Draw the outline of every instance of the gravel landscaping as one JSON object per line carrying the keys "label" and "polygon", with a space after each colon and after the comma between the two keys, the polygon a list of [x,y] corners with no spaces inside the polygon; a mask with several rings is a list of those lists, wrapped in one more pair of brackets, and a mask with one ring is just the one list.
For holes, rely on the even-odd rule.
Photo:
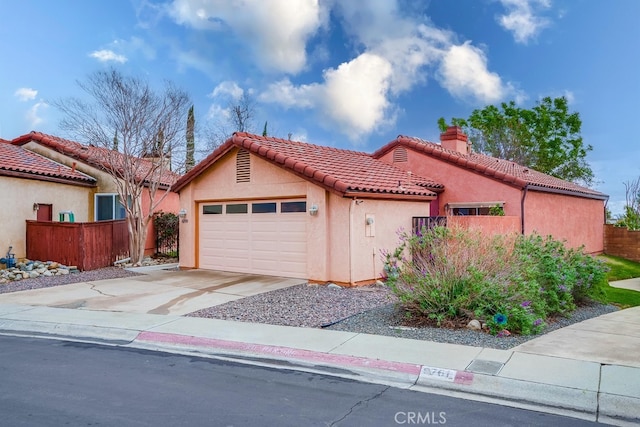
{"label": "gravel landscaping", "polygon": [[75,283],[100,280],[119,278],[141,275],[138,273],[134,273],[119,267],[108,267],[90,271],[79,272],[56,276],[43,276],[36,278],[24,279],[0,284],[0,294],[28,290],[45,288]]}
{"label": "gravel landscaping", "polygon": [[[404,327],[405,314],[395,305],[396,299],[389,289],[382,286],[336,289],[323,286],[298,285],[234,301],[187,314],[192,317],[201,317],[289,326],[320,327],[327,329],[371,334],[500,349],[509,349],[538,336],[520,336],[496,337],[487,333],[468,330],[430,327]],[[570,318],[560,318],[552,321],[542,333],[547,333],[565,326],[618,310],[613,306],[593,303],[578,308]]]}
{"label": "gravel landscaping", "polygon": [[[503,349],[512,348],[537,336],[520,336],[496,337],[486,333],[468,330],[430,327],[404,327],[405,315],[396,305],[397,298],[384,286],[374,286],[351,288],[333,288],[325,286],[305,284],[264,293],[193,312],[186,316],[300,327],[320,328],[439,342]],[[118,267],[109,267],[96,270],[74,273],[68,275],[41,277],[0,284],[0,294],[91,281],[135,276],[141,275]],[[574,323],[615,311],[617,307],[593,303],[578,308],[570,318],[561,318],[551,322],[542,333],[547,333]]]}

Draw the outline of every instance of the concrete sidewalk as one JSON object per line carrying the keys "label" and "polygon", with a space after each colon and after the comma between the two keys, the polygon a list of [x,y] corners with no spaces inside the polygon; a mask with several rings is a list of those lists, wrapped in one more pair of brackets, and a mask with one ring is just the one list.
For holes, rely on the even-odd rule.
{"label": "concrete sidewalk", "polygon": [[[629,348],[636,356],[635,363],[603,361],[592,355],[583,358],[544,353],[540,348],[535,353],[525,345],[509,350],[500,350],[319,329],[301,328],[165,315],[100,311],[4,304],[0,306],[0,332],[5,334],[50,337],[238,360],[269,366],[276,366],[323,373],[406,388],[486,401],[620,425],[636,425],[640,420],[640,367],[637,361],[640,347]],[[640,326],[640,308],[610,314],[620,314],[622,320]]]}

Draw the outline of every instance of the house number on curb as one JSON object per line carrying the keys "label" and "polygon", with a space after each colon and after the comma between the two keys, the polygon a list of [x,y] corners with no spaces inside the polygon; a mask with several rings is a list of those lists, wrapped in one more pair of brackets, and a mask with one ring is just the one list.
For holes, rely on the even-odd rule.
{"label": "house number on curb", "polygon": [[456,375],[457,371],[448,369],[436,368],[433,367],[423,366],[421,370],[421,376],[424,376],[443,381],[454,382]]}
{"label": "house number on curb", "polygon": [[441,381],[451,382],[463,385],[472,385],[474,378],[474,374],[471,372],[459,371],[447,369],[424,366],[421,369],[420,377],[423,377]]}

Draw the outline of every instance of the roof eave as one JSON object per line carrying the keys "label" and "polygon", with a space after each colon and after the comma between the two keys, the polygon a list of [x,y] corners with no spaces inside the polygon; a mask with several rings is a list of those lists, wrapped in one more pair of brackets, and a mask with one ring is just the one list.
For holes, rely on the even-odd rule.
{"label": "roof eave", "polygon": [[601,193],[587,193],[576,191],[560,189],[533,184],[527,184],[526,187],[528,190],[544,192],[556,194],[567,195],[577,197],[586,198],[605,201],[609,199],[608,195]]}
{"label": "roof eave", "polygon": [[343,194],[343,197],[350,198],[368,199],[389,200],[419,201],[431,201],[436,199],[437,195],[421,195],[398,193],[369,192],[355,191],[348,191]]}
{"label": "roof eave", "polygon": [[0,169],[0,176],[5,176],[17,178],[28,179],[51,182],[59,183],[63,184],[80,186],[85,187],[96,187],[97,185],[95,181],[86,180],[60,177],[49,175],[24,172],[9,170]]}

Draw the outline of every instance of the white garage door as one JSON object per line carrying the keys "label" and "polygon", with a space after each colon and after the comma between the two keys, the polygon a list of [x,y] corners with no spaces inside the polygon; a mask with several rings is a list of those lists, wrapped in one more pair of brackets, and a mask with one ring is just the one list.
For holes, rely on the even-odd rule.
{"label": "white garage door", "polygon": [[199,268],[299,278],[306,278],[307,271],[306,260],[307,237],[306,228],[307,221],[306,202],[302,200],[284,200],[280,201],[244,201],[201,203],[199,209]]}

